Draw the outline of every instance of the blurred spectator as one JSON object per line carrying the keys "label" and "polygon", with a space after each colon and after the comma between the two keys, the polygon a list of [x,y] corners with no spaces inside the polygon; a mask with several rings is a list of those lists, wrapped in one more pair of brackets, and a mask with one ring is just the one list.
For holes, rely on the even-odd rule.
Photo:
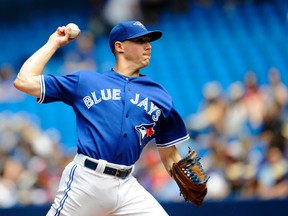
{"label": "blurred spectator", "polygon": [[281,79],[281,75],[277,68],[273,67],[271,67],[268,72],[268,74],[269,84],[262,87],[262,90],[264,94],[265,98],[265,104],[270,104],[275,103],[279,107],[281,113],[286,106],[287,106],[288,96],[287,88]]}
{"label": "blurred spectator", "polygon": [[283,134],[284,125],[285,125],[284,121],[286,120],[285,108],[287,104],[287,90],[286,86],[282,83],[279,71],[273,67],[269,69],[268,74],[269,81],[268,85],[262,85],[261,89],[264,99],[263,103],[265,106],[263,117],[263,122],[262,127],[260,131],[260,138],[265,142],[267,146],[270,145],[276,146],[280,149],[283,154],[286,148],[286,140]]}
{"label": "blurred spectator", "polygon": [[0,179],[0,191],[1,189],[0,198],[0,207],[10,207],[16,205],[18,201],[17,192],[16,182],[19,177],[21,173],[23,168],[21,164],[20,163],[10,159],[4,154],[2,152],[2,155],[7,159],[1,161],[2,165],[1,163],[2,169]]}
{"label": "blurred spectator", "polygon": [[265,160],[261,166],[258,172],[257,178],[259,185],[257,190],[259,197],[263,199],[286,198],[288,197],[288,163],[287,158],[284,158],[281,150],[277,147],[273,146],[269,146],[267,149],[266,156]]}
{"label": "blurred spectator", "polygon": [[83,31],[75,42],[76,42],[76,50],[66,52],[64,58],[64,65],[61,70],[63,74],[70,74],[70,73],[78,71],[83,70],[97,71],[97,62],[95,54],[96,47],[93,33],[89,31]]}
{"label": "blurred spectator", "polygon": [[265,109],[264,98],[263,94],[260,89],[257,78],[256,73],[253,71],[247,71],[244,78],[245,90],[244,89],[243,101],[245,106],[247,110],[249,123],[252,130],[258,133],[260,128],[261,128],[263,122],[264,110]]}
{"label": "blurred spectator", "polygon": [[228,96],[227,100],[228,102],[228,106],[227,111],[225,117],[225,129],[224,131],[225,135],[229,137],[240,138],[247,132],[247,127],[248,117],[247,110],[244,103],[243,99],[244,93],[244,84],[238,81],[231,84],[228,89]]}
{"label": "blurred spectator", "polygon": [[105,19],[107,24],[111,27],[116,25],[121,22],[129,20],[142,20],[142,14],[139,5],[139,0],[120,0],[122,1],[116,0],[108,0],[104,8],[103,15],[104,19]]}
{"label": "blurred spectator", "polygon": [[219,82],[213,81],[206,84],[203,89],[204,100],[200,106],[200,112],[195,115],[190,116],[187,124],[188,130],[194,131],[198,131],[205,130],[216,132],[222,132],[224,128],[224,124],[225,116],[227,110],[227,106],[226,102],[223,97],[222,92],[222,88]]}
{"label": "blurred spectator", "polygon": [[233,198],[241,197],[245,197],[249,192],[249,196],[253,195],[253,193],[256,189],[254,183],[256,172],[256,167],[252,164],[247,163],[246,156],[249,150],[241,140],[236,139],[226,144],[225,150],[225,167],[226,167],[225,171],[225,175],[229,186],[231,190],[229,196]]}
{"label": "blurred spectator", "polygon": [[59,143],[59,137],[55,131],[52,133],[49,131],[43,131],[36,122],[38,121],[33,116],[22,113],[16,113],[4,112],[0,114],[0,191],[0,207],[11,207],[17,205],[27,205],[32,204],[39,205],[51,203],[54,197],[53,195],[57,189],[54,185],[58,185],[60,178],[61,169],[63,168],[63,164],[67,164],[67,157],[71,157],[68,155],[64,155],[61,149],[61,143]]}
{"label": "blurred spectator", "polygon": [[283,152],[285,151],[285,147],[286,143],[285,139],[282,133],[284,127],[284,123],[282,119],[281,118],[281,110],[279,106],[275,103],[271,104],[266,104],[262,127],[260,131],[260,133],[259,138],[260,138],[265,142],[267,146],[272,145],[276,146]]}
{"label": "blurred spectator", "polygon": [[[225,146],[221,139],[214,133],[205,136],[208,143],[204,144],[208,150],[208,151],[203,158],[202,162],[204,166],[203,166],[210,178],[207,185],[208,188],[207,199],[220,200],[225,199],[231,193],[231,189],[229,184],[225,175],[226,164],[225,155]],[[203,140],[198,137],[195,143],[203,144]],[[202,152],[198,150],[200,156]]]}

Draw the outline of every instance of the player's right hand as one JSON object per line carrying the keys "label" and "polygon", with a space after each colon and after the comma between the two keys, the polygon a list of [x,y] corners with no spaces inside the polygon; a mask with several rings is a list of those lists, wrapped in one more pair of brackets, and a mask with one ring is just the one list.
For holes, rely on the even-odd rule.
{"label": "player's right hand", "polygon": [[77,37],[72,39],[70,38],[69,37],[71,33],[71,29],[64,27],[66,26],[60,26],[62,27],[58,27],[56,31],[51,35],[48,41],[48,43],[51,43],[54,47],[55,45],[57,49],[68,44],[70,42],[76,39]]}

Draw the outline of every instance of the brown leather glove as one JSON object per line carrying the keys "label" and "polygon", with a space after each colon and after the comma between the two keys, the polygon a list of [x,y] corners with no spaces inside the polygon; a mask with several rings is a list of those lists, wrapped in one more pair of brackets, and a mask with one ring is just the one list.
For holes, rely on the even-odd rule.
{"label": "brown leather glove", "polygon": [[189,151],[187,156],[182,159],[178,162],[173,164],[171,170],[171,174],[178,186],[180,190],[180,195],[184,195],[183,196],[186,202],[189,201],[197,206],[201,206],[205,197],[207,193],[207,186],[206,184],[209,178],[206,174],[200,162],[200,158],[196,152],[189,147]]}

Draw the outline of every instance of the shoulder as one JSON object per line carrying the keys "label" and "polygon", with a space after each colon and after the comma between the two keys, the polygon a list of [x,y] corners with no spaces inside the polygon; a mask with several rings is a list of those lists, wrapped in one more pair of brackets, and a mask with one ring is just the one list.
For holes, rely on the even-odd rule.
{"label": "shoulder", "polygon": [[140,82],[144,82],[146,86],[150,87],[153,92],[153,94],[155,94],[163,97],[164,95],[166,99],[171,100],[172,100],[172,98],[170,94],[164,86],[158,82],[154,81],[153,79],[148,76],[144,75],[142,75],[138,78],[140,78]]}
{"label": "shoulder", "polygon": [[158,82],[154,81],[151,77],[144,75],[140,75],[137,79],[137,81],[142,82],[146,83],[144,84],[149,84],[149,86],[156,88],[157,88],[162,91],[164,91],[168,94],[169,94],[168,92],[163,85],[162,85]]}
{"label": "shoulder", "polygon": [[96,76],[100,76],[101,74],[100,73],[86,70],[82,70],[82,71],[75,72],[74,75],[77,76],[92,77]]}
{"label": "shoulder", "polygon": [[154,80],[147,76],[141,76],[134,81],[139,84],[138,87],[138,91],[143,93],[142,97],[143,96],[148,98],[153,101],[153,103],[163,111],[163,114],[167,115],[171,110],[173,107],[173,100],[170,94],[166,89],[164,86],[159,83],[154,81]]}
{"label": "shoulder", "polygon": [[92,71],[82,70],[83,71],[79,71],[72,74],[67,75],[69,76],[76,77],[78,78],[80,82],[85,82],[97,80],[101,80],[104,76],[105,77],[104,73],[101,73]]}

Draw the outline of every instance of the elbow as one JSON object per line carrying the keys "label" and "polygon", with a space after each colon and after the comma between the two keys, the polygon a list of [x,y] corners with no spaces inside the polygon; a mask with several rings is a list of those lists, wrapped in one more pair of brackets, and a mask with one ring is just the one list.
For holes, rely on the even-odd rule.
{"label": "elbow", "polygon": [[41,93],[41,88],[40,83],[36,76],[34,77],[24,77],[24,78],[18,75],[16,79],[14,80],[13,84],[16,89],[20,91],[28,94],[32,96],[39,97],[40,97]]}
{"label": "elbow", "polygon": [[29,83],[29,80],[25,79],[24,79],[18,75],[14,81],[14,83],[13,84],[16,89],[22,92],[27,93],[29,93],[26,91],[28,91],[30,86],[32,86],[32,83]]}
{"label": "elbow", "polygon": [[23,85],[21,80],[19,78],[18,80],[18,76],[14,81],[13,85],[14,85],[15,88],[21,91],[23,91]]}
{"label": "elbow", "polygon": [[13,84],[15,88],[19,90],[20,86],[20,84],[17,78],[15,79]]}

